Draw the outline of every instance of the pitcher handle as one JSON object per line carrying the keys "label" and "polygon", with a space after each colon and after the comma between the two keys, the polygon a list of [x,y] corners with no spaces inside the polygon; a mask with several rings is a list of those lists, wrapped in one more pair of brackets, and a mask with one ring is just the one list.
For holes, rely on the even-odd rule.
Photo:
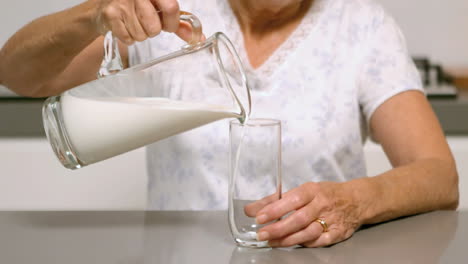
{"label": "pitcher handle", "polygon": [[[99,70],[97,74],[98,78],[103,78],[103,77],[117,73],[123,69],[123,65],[121,57],[119,51],[117,38],[113,35],[111,31],[108,31],[104,38],[104,57]],[[199,44],[202,40],[202,26],[200,20],[194,15],[189,12],[184,11],[180,11],[180,20],[187,22],[191,25],[192,29],[192,35],[191,39],[188,43],[188,47],[193,46]]]}

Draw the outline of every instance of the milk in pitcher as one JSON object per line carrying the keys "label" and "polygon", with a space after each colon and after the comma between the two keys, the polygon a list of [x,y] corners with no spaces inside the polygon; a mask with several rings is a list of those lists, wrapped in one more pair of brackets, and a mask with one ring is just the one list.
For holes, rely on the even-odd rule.
{"label": "milk in pitcher", "polygon": [[64,125],[68,135],[68,140],[75,152],[75,156],[80,157],[80,162],[86,165],[100,161],[191,129],[225,118],[238,118],[239,116],[224,106],[172,100],[165,98],[125,98],[121,97],[97,98],[83,98],[67,94],[61,97],[61,105]]}

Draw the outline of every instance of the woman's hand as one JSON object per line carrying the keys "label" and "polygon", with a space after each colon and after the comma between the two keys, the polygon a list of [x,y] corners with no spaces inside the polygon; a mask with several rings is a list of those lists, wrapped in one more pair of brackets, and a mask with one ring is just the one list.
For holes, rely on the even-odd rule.
{"label": "woman's hand", "polygon": [[[258,239],[263,241],[268,240],[271,247],[287,247],[297,245],[302,245],[306,247],[321,247],[331,245],[347,239],[358,229],[361,224],[358,205],[346,183],[323,182],[317,183],[310,182],[302,185],[285,193],[281,199],[272,203],[269,202],[267,197],[255,203],[249,205],[244,209],[248,216],[256,216],[257,224],[264,224],[273,221],[282,217],[289,213],[292,213],[280,221],[268,225],[259,230],[258,235]],[[320,219],[325,221],[328,226],[328,231],[326,232],[320,223],[315,220]],[[260,209],[264,204],[268,204]]]}
{"label": "woman's hand", "polygon": [[[101,0],[96,16],[97,29],[99,33],[104,35],[108,30],[112,31],[115,36],[124,43],[129,45],[136,41],[142,41],[148,38],[156,36],[163,30],[169,32],[174,32],[180,37],[185,40],[190,39],[191,35],[190,27],[185,23],[180,23],[180,12],[177,0]],[[181,27],[178,25],[184,25]]]}

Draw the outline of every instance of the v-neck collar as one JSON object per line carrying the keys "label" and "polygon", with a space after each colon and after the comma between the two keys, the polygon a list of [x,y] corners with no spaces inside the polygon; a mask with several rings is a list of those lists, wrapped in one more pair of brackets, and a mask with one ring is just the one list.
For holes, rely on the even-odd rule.
{"label": "v-neck collar", "polygon": [[218,0],[221,13],[227,32],[226,32],[230,38],[239,54],[244,65],[244,67],[252,82],[254,82],[262,80],[262,82],[271,78],[285,63],[292,53],[294,53],[299,45],[309,36],[314,29],[320,13],[325,6],[327,0],[315,0],[310,9],[304,16],[299,24],[283,43],[281,43],[278,47],[259,67],[255,68],[251,65],[247,52],[246,53],[244,38],[238,20],[230,6],[228,0]]}

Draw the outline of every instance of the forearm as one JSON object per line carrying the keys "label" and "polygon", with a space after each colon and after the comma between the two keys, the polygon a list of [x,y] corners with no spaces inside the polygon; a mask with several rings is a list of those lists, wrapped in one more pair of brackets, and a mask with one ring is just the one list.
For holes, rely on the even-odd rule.
{"label": "forearm", "polygon": [[452,160],[434,158],[417,161],[391,170],[378,176],[354,180],[347,183],[348,191],[352,192],[353,197],[359,205],[360,224],[372,224],[392,219],[403,216],[441,209],[456,209],[458,202],[458,176],[456,171],[455,164]]}
{"label": "forearm", "polygon": [[95,23],[95,19],[96,1],[87,1],[87,2],[66,10],[47,16],[37,19],[24,27],[11,37],[0,51],[0,83],[5,85],[15,92],[21,94],[28,96],[34,96],[43,85],[50,81],[64,70],[74,57],[94,40],[99,36]]}

